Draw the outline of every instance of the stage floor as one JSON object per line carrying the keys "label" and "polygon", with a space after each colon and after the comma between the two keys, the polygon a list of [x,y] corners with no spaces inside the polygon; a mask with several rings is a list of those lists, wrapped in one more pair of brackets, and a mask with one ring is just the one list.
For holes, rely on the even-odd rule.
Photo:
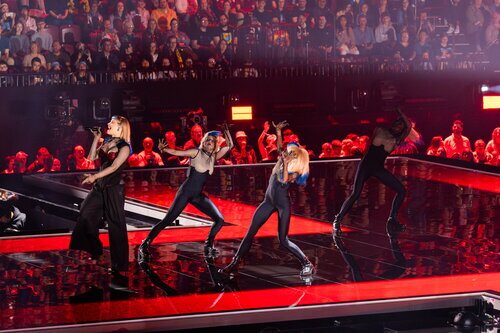
{"label": "stage floor", "polygon": [[[292,216],[290,238],[301,247],[318,269],[312,279],[299,278],[300,263],[280,247],[277,238],[277,219],[274,215],[257,235],[251,250],[234,278],[227,279],[216,271],[229,263],[248,227],[255,206],[224,199],[214,199],[228,223],[218,236],[216,245],[221,252],[216,258],[203,256],[203,246],[209,227],[165,229],[155,241],[150,271],[145,272],[135,261],[137,247],[148,231],[129,232],[131,266],[128,280],[112,278],[108,272],[109,256],[108,252],[97,262],[89,261],[85,253],[67,250],[70,236],[24,237],[0,240],[0,330],[28,329],[43,330],[105,331],[122,328],[132,331],[161,329],[168,330],[262,322],[425,309],[425,303],[460,295],[487,292],[497,295],[500,291],[499,241],[500,199],[500,176],[414,161],[393,169],[404,181],[408,194],[400,215],[401,222],[407,225],[407,231],[391,239],[385,232],[385,223],[393,194],[375,181],[367,182],[361,199],[345,220],[346,227],[337,248],[333,242],[330,223],[302,216]],[[131,199],[167,206],[174,194],[174,190],[164,187],[155,187],[146,192],[131,192],[127,194]],[[127,284],[132,293],[115,290],[109,286]],[[107,234],[101,234],[103,242],[107,247]],[[198,214],[192,206],[186,212]]]}

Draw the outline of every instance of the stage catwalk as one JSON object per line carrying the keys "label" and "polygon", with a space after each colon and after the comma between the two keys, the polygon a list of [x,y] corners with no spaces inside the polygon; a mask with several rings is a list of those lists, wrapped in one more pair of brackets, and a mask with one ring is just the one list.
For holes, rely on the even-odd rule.
{"label": "stage catwalk", "polygon": [[[219,177],[208,186],[208,191],[228,222],[217,237],[215,246],[221,251],[217,257],[204,257],[203,246],[209,227],[175,227],[165,229],[153,243],[151,267],[145,270],[135,260],[138,246],[148,230],[129,232],[131,274],[128,281],[113,279],[108,272],[109,252],[97,262],[89,260],[84,252],[68,250],[70,235],[12,237],[0,241],[0,271],[7,271],[0,282],[1,330],[68,331],[96,332],[123,329],[133,331],[182,329],[406,311],[471,305],[475,299],[483,297],[498,301],[500,282],[498,223],[500,216],[500,176],[403,158],[389,160],[387,166],[404,182],[408,192],[400,217],[408,229],[397,237],[389,237],[384,229],[393,193],[372,179],[365,186],[361,199],[346,218],[344,232],[333,244],[330,219],[348,193],[357,161],[334,161],[311,164],[311,177],[308,187],[302,191],[292,191],[293,212],[290,235],[317,267],[317,273],[311,278],[299,277],[300,264],[286,251],[278,247],[276,215],[259,231],[249,254],[234,277],[229,279],[216,270],[229,263],[248,227],[253,213],[262,195],[261,187],[269,167],[219,168]],[[139,186],[129,183],[126,193],[131,201],[158,206],[169,206],[181,177],[177,170],[166,175],[163,184],[159,170],[158,181]],[[240,171],[254,172],[255,178],[244,185],[237,179]],[[112,286],[125,284],[131,292],[120,291]],[[199,214],[193,207],[188,206],[187,214]],[[67,176],[58,176],[62,184],[69,182]],[[107,235],[101,234],[102,241],[107,247]]]}

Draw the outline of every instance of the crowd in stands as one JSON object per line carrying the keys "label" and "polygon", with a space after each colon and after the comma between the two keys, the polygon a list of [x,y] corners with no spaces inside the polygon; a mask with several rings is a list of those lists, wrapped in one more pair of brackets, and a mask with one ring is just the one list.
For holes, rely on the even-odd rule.
{"label": "crowd in stands", "polygon": [[[436,29],[436,20],[429,18],[430,0],[413,3],[408,0],[391,1],[383,0],[348,0],[332,3],[325,0],[130,0],[120,1],[106,0],[98,1],[18,0],[5,2],[0,5],[0,72],[21,73],[73,73],[72,83],[93,83],[93,78],[89,71],[103,72],[140,70],[144,71],[161,70],[164,76],[175,75],[173,71],[199,67],[219,69],[265,61],[269,64],[284,64],[306,61],[321,61],[345,56],[367,59],[384,59],[407,64],[425,70],[447,67],[454,58],[453,37],[464,33],[476,51],[483,51],[494,59],[499,50],[500,0],[452,0],[441,6],[440,12],[445,13],[448,24],[441,32]],[[71,32],[70,36],[63,31],[68,24]]]}
{"label": "crowd in stands", "polygon": [[[432,138],[427,149],[423,141],[416,142],[406,139],[392,154],[397,155],[425,154],[431,156],[461,160],[469,162],[496,166],[500,166],[500,126],[492,130],[491,140],[477,139],[472,147],[470,139],[463,135],[463,123],[459,120],[455,120],[452,126],[452,133],[443,140],[442,136],[436,136]],[[99,160],[91,160],[86,157],[85,150],[82,145],[76,145],[68,156],[53,156],[46,147],[39,147],[35,158],[30,164],[28,154],[23,151],[19,151],[14,155],[6,157],[7,167],[3,170],[2,174],[87,170],[91,170],[99,167]],[[278,157],[276,135],[269,133],[270,127],[266,121],[258,138],[256,146],[249,144],[247,134],[243,131],[237,131],[234,136],[236,144],[229,154],[217,162],[222,165],[255,164],[255,163],[276,161]],[[296,142],[308,149],[311,159],[321,159],[355,157],[362,157],[370,143],[370,136],[352,133],[342,139],[334,139],[321,145],[321,152],[315,152],[307,147],[304,141],[288,127],[283,133],[283,143]],[[131,154],[128,160],[129,167],[145,167],[178,166],[189,165],[189,160],[166,154],[161,154],[156,151],[156,145],[152,137],[145,137],[142,141],[142,150]],[[196,124],[190,128],[190,138],[182,145],[177,142],[177,134],[173,131],[168,131],[163,135],[169,147],[179,150],[184,150],[199,147],[204,131],[201,125]],[[225,141],[221,136],[219,145],[224,147]],[[62,164],[60,157],[64,157]]]}

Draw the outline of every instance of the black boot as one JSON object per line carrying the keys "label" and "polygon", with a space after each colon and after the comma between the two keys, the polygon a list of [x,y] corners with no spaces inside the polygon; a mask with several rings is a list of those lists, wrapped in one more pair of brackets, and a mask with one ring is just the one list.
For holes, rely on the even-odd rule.
{"label": "black boot", "polygon": [[150,253],[149,248],[151,244],[151,240],[147,238],[141,243],[138,250],[137,259],[139,264],[144,263],[144,262],[147,263],[150,261]]}
{"label": "black boot", "polygon": [[334,219],[333,224],[333,231],[334,235],[339,236],[342,234],[341,227],[341,222],[342,218],[337,214]]}
{"label": "black boot", "polygon": [[234,256],[230,264],[223,268],[219,270],[219,273],[225,274],[229,274],[235,271],[238,267],[240,263],[241,259],[239,256]]}
{"label": "black boot", "polygon": [[204,254],[207,256],[216,256],[220,253],[219,252],[213,245],[213,240],[208,239],[205,241],[204,248]]}
{"label": "black boot", "polygon": [[399,223],[396,218],[392,217],[389,217],[388,221],[387,219],[386,230],[388,235],[396,234],[402,232],[404,232],[406,229],[405,225]]}

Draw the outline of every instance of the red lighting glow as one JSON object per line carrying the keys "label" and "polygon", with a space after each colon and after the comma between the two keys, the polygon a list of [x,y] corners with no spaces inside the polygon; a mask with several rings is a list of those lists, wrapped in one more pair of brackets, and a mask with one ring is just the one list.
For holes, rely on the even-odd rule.
{"label": "red lighting glow", "polygon": [[232,106],[231,109],[232,116],[232,120],[252,120],[253,118],[253,113],[252,106]]}
{"label": "red lighting glow", "polygon": [[488,95],[490,96],[482,96],[483,108],[483,110],[500,110],[500,95],[496,95],[494,96]]}

